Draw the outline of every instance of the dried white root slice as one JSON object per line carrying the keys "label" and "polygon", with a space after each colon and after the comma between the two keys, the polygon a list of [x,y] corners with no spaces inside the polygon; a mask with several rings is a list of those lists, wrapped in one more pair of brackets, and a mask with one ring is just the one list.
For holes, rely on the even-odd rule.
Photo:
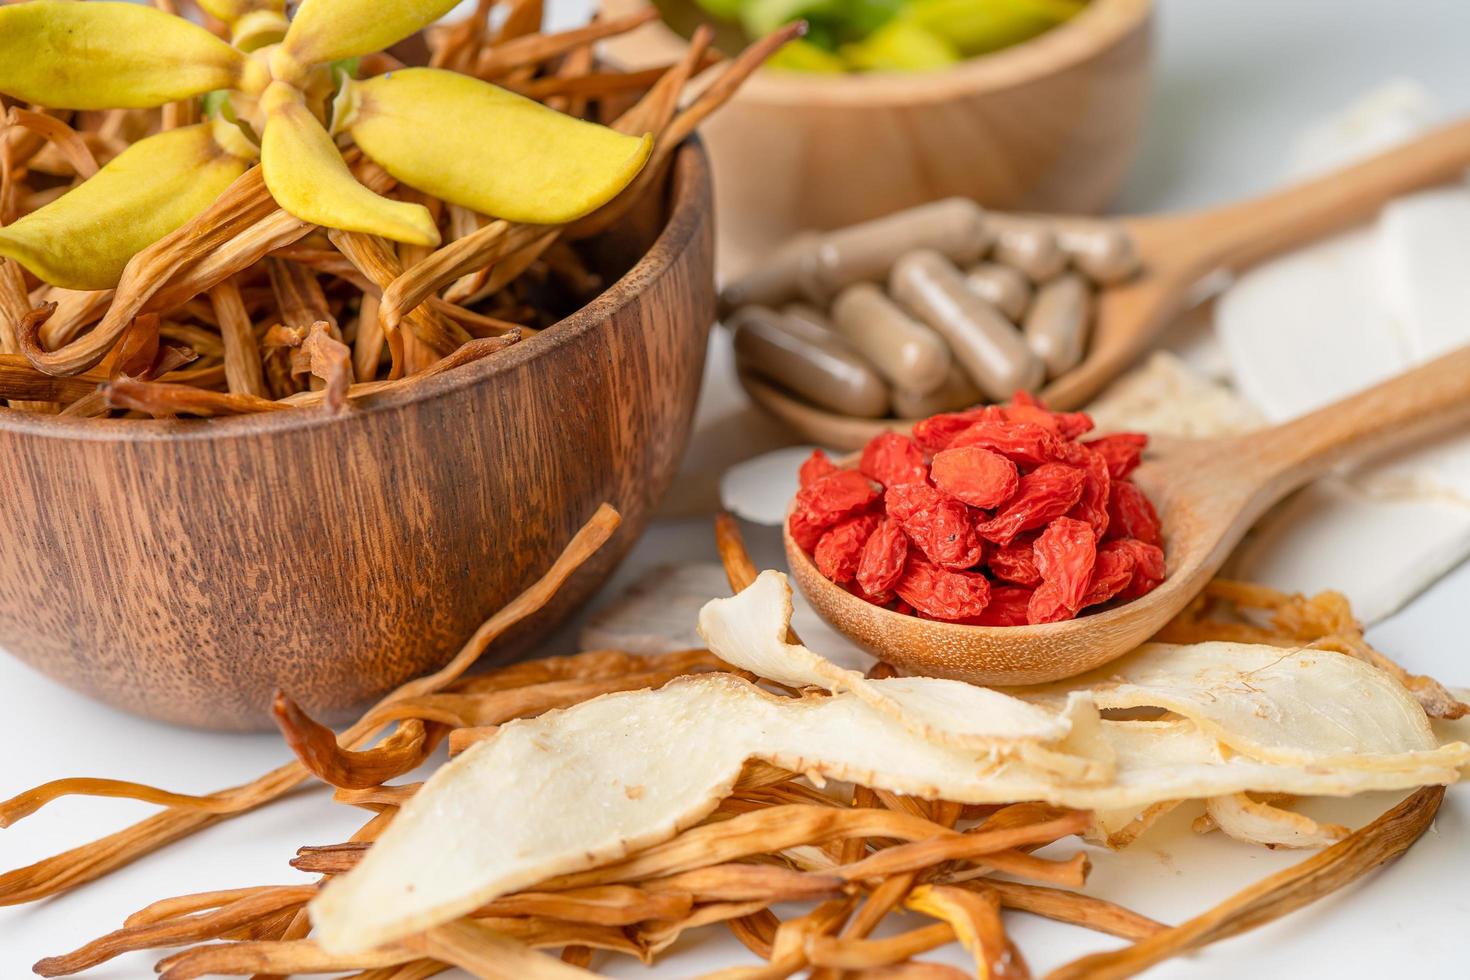
{"label": "dried white root slice", "polygon": [[1183,646],[1151,643],[1095,672],[1025,693],[1048,703],[1065,691],[1089,690],[1099,709],[1164,708],[1188,719],[1232,749],[1259,761],[1283,765],[1328,766],[1355,769],[1390,769],[1435,764],[1438,745],[1422,707],[1404,687],[1390,675],[1352,657],[1328,651],[1284,649],[1272,646],[1216,642]]}
{"label": "dried white root slice", "polygon": [[1088,841],[1116,850],[1123,849],[1133,843],[1159,819],[1174,809],[1183,801],[1179,800],[1169,800],[1152,804],[1140,810],[1136,808],[1111,809],[1094,811],[1092,824],[1083,836]]}
{"label": "dried white root slice", "polygon": [[1082,809],[1140,809],[1165,800],[1219,796],[1251,790],[1333,796],[1454,781],[1470,747],[1458,742],[1435,753],[1413,752],[1418,763],[1364,770],[1275,766],[1221,750],[1217,741],[1188,721],[1098,723],[1098,734],[1116,755],[1117,772],[1107,785],[1077,784],[1016,759],[994,768],[987,753],[935,743],[851,694],[799,699],[776,697],[732,675],[709,674],[677,679],[658,691],[619,692],[532,719],[511,722],[440,770],[408,804],[355,870],[328,883],[310,908],[322,947],[335,952],[359,951],[452,920],[489,900],[559,874],[596,867],[672,836],[710,813],[731,789],[747,759],[759,759],[787,769],[932,799],[990,803],[1036,800]]}
{"label": "dried white root slice", "polygon": [[1102,780],[1109,774],[1108,760],[1051,752],[1040,746],[1065,739],[1071,729],[1071,718],[989,689],[947,679],[912,677],[871,680],[856,671],[838,666],[804,646],[786,641],[793,611],[791,590],[786,575],[769,569],[736,596],[708,601],[699,613],[698,629],[711,651],[726,662],[793,689],[817,687],[834,694],[848,692],[928,740],[955,747],[999,753],[1022,752],[1032,763],[1076,779]]}
{"label": "dried white root slice", "polygon": [[1245,792],[1205,799],[1206,814],[1195,822],[1194,828],[1198,833],[1217,828],[1228,836],[1240,841],[1274,847],[1307,848],[1326,846],[1350,834],[1349,828],[1337,824],[1319,823],[1302,814],[1277,807],[1267,802],[1253,799]]}

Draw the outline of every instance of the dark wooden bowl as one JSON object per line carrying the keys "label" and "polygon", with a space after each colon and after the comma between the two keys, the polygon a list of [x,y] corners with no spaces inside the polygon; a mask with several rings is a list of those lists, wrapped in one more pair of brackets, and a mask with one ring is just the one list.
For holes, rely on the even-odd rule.
{"label": "dark wooden bowl", "polygon": [[602,500],[616,505],[625,521],[611,542],[566,585],[551,606],[494,651],[505,658],[563,618],[604,580],[635,541],[672,480],[687,440],[715,306],[709,170],[702,150],[694,143],[678,153],[665,198],[597,244],[610,272],[627,272],[586,308],[503,353],[434,378],[336,418],[308,410],[202,421],[71,420],[0,408],[0,646],[64,684],[116,706],[150,717],[213,729],[263,729],[273,691],[283,688],[312,711],[333,719],[446,661],[479,623],[540,575]]}

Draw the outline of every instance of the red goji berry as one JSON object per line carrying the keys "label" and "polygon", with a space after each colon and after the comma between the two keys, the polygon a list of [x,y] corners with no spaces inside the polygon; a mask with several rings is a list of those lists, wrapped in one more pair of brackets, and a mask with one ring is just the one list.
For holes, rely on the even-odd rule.
{"label": "red goji berry", "polygon": [[1100,454],[1107,460],[1110,476],[1115,480],[1123,480],[1140,464],[1142,455],[1148,444],[1148,436],[1140,433],[1125,432],[1112,434],[1088,441],[1082,444],[1092,451]]}
{"label": "red goji berry", "polygon": [[1162,545],[1162,526],[1156,511],[1144,493],[1135,485],[1127,481],[1114,483],[1108,505],[1109,525],[1108,538],[1134,538],[1157,547]]}
{"label": "red goji berry", "polygon": [[963,411],[938,414],[916,423],[912,430],[912,436],[917,445],[925,452],[931,454],[948,448],[953,438],[979,420],[987,419],[1002,420],[1003,416],[1000,409],[994,406],[983,406]]}
{"label": "red goji berry", "polygon": [[838,470],[816,480],[798,492],[789,523],[790,531],[794,540],[804,551],[811,552],[825,531],[833,525],[866,509],[878,498],[878,493],[863,475],[851,470]]}
{"label": "red goji berry", "polygon": [[1091,526],[1096,540],[1102,540],[1110,522],[1108,508],[1112,483],[1107,462],[1101,455],[1090,450],[1084,443],[1064,443],[1065,462],[1082,469],[1084,476],[1083,489],[1076,505],[1068,512],[1068,516],[1085,521]]}
{"label": "red goji berry", "polygon": [[1001,585],[992,587],[990,600],[985,609],[977,616],[963,620],[968,624],[982,626],[1016,626],[1029,624],[1028,608],[1034,590],[1015,586]]}
{"label": "red goji berry", "polygon": [[989,450],[977,447],[959,447],[944,450],[934,455],[930,471],[935,485],[939,490],[968,505],[984,509],[996,508],[1012,497],[1017,491],[1019,479],[1018,467],[1007,458]]}
{"label": "red goji berry", "polygon": [[1096,538],[1089,523],[1067,517],[1059,517],[1050,523],[1037,539],[1034,548],[1037,567],[1043,580],[1043,586],[1054,587],[1047,589],[1047,602],[1053,598],[1074,615],[1082,606],[1091,581],[1097,554]]}
{"label": "red goji berry", "polygon": [[895,589],[900,598],[928,617],[949,621],[960,620],[981,614],[990,599],[990,583],[984,576],[977,573],[944,569],[917,555],[912,555]]}
{"label": "red goji berry", "polygon": [[880,522],[865,543],[855,575],[858,585],[869,595],[881,595],[891,591],[903,572],[909,549],[909,541],[898,521],[888,516]]}
{"label": "red goji berry", "polygon": [[1162,548],[1134,538],[1124,538],[1106,543],[1103,547],[1105,551],[1128,551],[1135,562],[1130,583],[1118,593],[1118,598],[1133,599],[1148,593],[1161,584],[1166,575],[1166,565]]}
{"label": "red goji berry", "polygon": [[1041,426],[1028,422],[1010,422],[1002,420],[984,420],[974,423],[951,439],[948,449],[971,446],[987,449],[1005,456],[1019,466],[1032,467],[1059,460],[1063,454],[1062,441],[1052,432]]}
{"label": "red goji berry", "polygon": [[1109,601],[1131,583],[1136,561],[1130,548],[1119,549],[1111,547],[1115,542],[1110,542],[1099,549],[1088,590],[1081,603],[1084,608]]}
{"label": "red goji berry", "polygon": [[856,574],[865,544],[882,518],[876,514],[867,513],[843,521],[834,526],[823,535],[814,549],[813,558],[818,569],[827,579],[840,584],[852,580]]}
{"label": "red goji berry", "polygon": [[928,470],[924,462],[924,455],[912,439],[891,431],[876,436],[867,443],[862,452],[859,467],[860,472],[883,487],[913,483],[927,483]]}
{"label": "red goji berry", "polygon": [[983,543],[977,535],[975,521],[966,505],[948,497],[926,484],[903,484],[888,488],[884,495],[884,504],[888,515],[898,522],[913,544],[931,561],[947,569],[968,569],[979,563],[983,557]]}
{"label": "red goji berry", "polygon": [[799,486],[803,488],[808,487],[817,480],[836,471],[837,467],[822,449],[818,448],[813,451],[810,457],[803,462],[798,472]]}
{"label": "red goji berry", "polygon": [[1072,440],[1089,431],[1094,427],[1090,417],[1081,412],[1065,413],[1052,412],[1036,406],[1022,404],[1003,407],[1003,413],[1006,421],[1014,423],[1027,423],[1036,425],[1049,431],[1062,440]]}
{"label": "red goji berry", "polygon": [[1070,510],[1081,497],[1085,477],[1082,470],[1065,464],[1047,463],[1021,477],[1017,494],[993,518],[978,525],[977,530],[982,537],[1001,545],[1008,545],[1023,531],[1042,526]]}
{"label": "red goji berry", "polygon": [[1076,611],[1070,608],[1064,600],[1062,586],[1052,582],[1044,582],[1032,592],[1028,601],[1027,614],[1027,622],[1032,625],[1039,625],[1068,620],[1075,617]]}
{"label": "red goji berry", "polygon": [[1024,535],[1008,546],[993,549],[987,558],[987,564],[995,578],[1022,586],[1034,587],[1040,584],[1042,579],[1034,554],[1034,535]]}
{"label": "red goji berry", "polygon": [[869,593],[855,582],[846,586],[848,592],[864,601],[874,605],[886,607],[893,603],[895,595],[891,590],[878,593]]}

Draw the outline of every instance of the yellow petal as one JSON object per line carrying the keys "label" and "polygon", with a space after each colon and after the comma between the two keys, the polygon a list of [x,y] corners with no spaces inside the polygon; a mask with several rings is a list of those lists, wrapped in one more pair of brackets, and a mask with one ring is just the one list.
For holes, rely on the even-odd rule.
{"label": "yellow petal", "polygon": [[642,169],[652,148],[652,138],[630,136],[554,111],[536,102],[477,79],[447,71],[415,67],[355,83],[357,108],[345,127],[362,151],[403,183],[481,213],[525,223],[563,223],[589,213],[617,195]]}
{"label": "yellow petal", "polygon": [[457,5],[458,0],[397,0],[387,3],[377,0],[302,0],[282,45],[292,58],[306,66],[381,51],[437,20]]}
{"label": "yellow petal", "polygon": [[60,2],[56,0],[35,0],[25,3],[0,6],[0,91],[21,100],[61,109],[147,108],[234,85],[242,70],[246,57],[196,24],[146,6],[119,2]]}
{"label": "yellow petal", "polygon": [[440,239],[429,211],[421,205],[387,199],[372,192],[354,178],[328,133],[301,101],[299,94],[280,83],[274,83],[262,103],[268,113],[260,146],[265,183],[281,207],[302,220],[327,227],[363,232],[413,244],[436,246]]}
{"label": "yellow petal", "polygon": [[69,289],[98,290],[115,286],[129,258],[200,213],[249,166],[248,162],[224,152],[213,140],[208,123],[166,131],[138,142],[116,157],[91,178],[48,205],[0,229],[0,254],[15,260],[46,282]]}

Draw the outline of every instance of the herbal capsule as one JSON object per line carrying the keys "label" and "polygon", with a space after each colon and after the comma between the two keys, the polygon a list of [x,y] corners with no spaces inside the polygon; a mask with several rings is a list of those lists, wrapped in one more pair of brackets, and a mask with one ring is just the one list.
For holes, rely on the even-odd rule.
{"label": "herbal capsule", "polygon": [[1034,391],[1043,381],[1044,367],[1027,346],[1019,331],[993,306],[968,289],[962,274],[943,255],[922,249],[904,256],[895,266],[890,278],[890,294],[948,341],[953,355],[983,392],[992,399],[1004,400],[1019,390]]}
{"label": "herbal capsule", "polygon": [[809,232],[797,236],[778,247],[769,257],[722,290],[720,297],[722,314],[727,314],[743,306],[750,305],[777,306],[794,298],[799,294],[802,271],[814,253],[819,236]]}
{"label": "herbal capsule", "polygon": [[1023,274],[1013,267],[993,262],[986,262],[973,267],[966,275],[966,283],[975,293],[995,307],[1013,322],[1020,322],[1032,297],[1032,286]]}
{"label": "herbal capsule", "polygon": [[1077,365],[1082,359],[1088,331],[1092,296],[1089,285],[1080,274],[1068,272],[1040,286],[1024,322],[1024,338],[1031,349],[1045,365],[1049,377],[1056,378]]}
{"label": "herbal capsule", "polygon": [[965,372],[957,365],[952,365],[944,384],[931,393],[919,394],[896,388],[892,393],[893,413],[900,418],[913,419],[926,418],[932,415],[971,407],[982,400],[982,393]]}
{"label": "herbal capsule", "polygon": [[[811,305],[804,303],[797,302],[788,304],[781,308],[781,314],[789,320],[805,324],[813,328],[830,333],[834,331],[833,324],[827,315]],[[836,339],[845,344],[841,337],[836,337]]]}
{"label": "herbal capsule", "polygon": [[971,264],[982,255],[989,243],[984,210],[966,198],[949,198],[827,233],[821,237],[805,271],[803,283],[807,296],[820,305],[850,284],[865,281],[882,282],[900,255],[918,248],[932,249],[962,264]]}
{"label": "herbal capsule", "polygon": [[895,386],[919,393],[932,392],[943,384],[951,363],[950,352],[941,337],[928,327],[916,321],[895,304],[875,285],[865,282],[850,286],[837,296],[831,309],[834,328]]}
{"label": "herbal capsule", "polygon": [[1116,283],[1132,276],[1139,269],[1139,258],[1131,234],[1119,222],[1070,217],[1059,217],[1051,220],[1058,243],[1070,259],[1073,265],[1094,282],[1100,285]]}
{"label": "herbal capsule", "polygon": [[882,417],[889,412],[888,388],[876,371],[839,336],[782,315],[764,306],[745,306],[732,317],[729,323],[734,333],[734,350],[740,363],[761,376],[778,383],[816,405],[841,414],[867,418]]}
{"label": "herbal capsule", "polygon": [[991,254],[994,260],[1019,270],[1035,283],[1040,283],[1060,273],[1066,267],[1067,255],[1062,249],[1052,228],[1044,221],[1017,217],[1013,215],[991,214],[986,217],[996,240]]}

